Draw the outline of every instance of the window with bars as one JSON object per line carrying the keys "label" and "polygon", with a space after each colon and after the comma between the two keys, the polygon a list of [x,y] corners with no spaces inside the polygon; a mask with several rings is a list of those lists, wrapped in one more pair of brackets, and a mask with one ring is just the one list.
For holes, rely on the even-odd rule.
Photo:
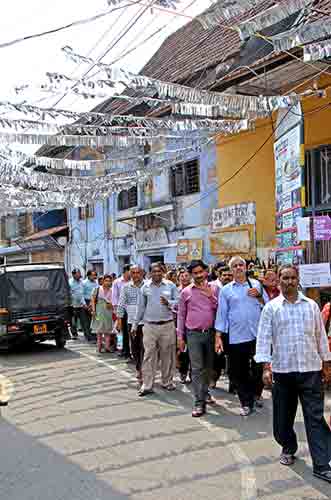
{"label": "window with bars", "polygon": [[200,175],[199,160],[195,159],[178,165],[171,171],[171,179],[170,177],[172,197],[188,195],[200,192]]}
{"label": "window with bars", "polygon": [[[319,216],[324,215],[331,216],[331,145],[327,145],[306,151],[305,158],[305,175],[306,197],[306,209],[307,215],[314,215]],[[327,262],[331,261],[331,241],[317,241],[312,245],[307,245],[306,252],[306,263],[321,262]]]}
{"label": "window with bars", "polygon": [[91,205],[89,204],[84,207],[79,207],[79,218],[80,220],[84,220],[88,218],[93,218],[95,214],[94,205]]}
{"label": "window with bars", "polygon": [[119,193],[118,198],[118,210],[125,210],[131,208],[133,208],[137,206],[137,187],[135,186],[130,189],[131,190],[122,191]]}
{"label": "window with bars", "polygon": [[308,209],[320,210],[331,209],[331,145],[328,145],[307,151],[305,157],[305,180],[307,197],[306,201],[306,205]]}

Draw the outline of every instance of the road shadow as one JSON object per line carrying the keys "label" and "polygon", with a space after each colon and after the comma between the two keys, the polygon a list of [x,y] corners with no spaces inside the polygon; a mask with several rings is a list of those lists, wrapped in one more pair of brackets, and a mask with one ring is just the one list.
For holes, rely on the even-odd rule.
{"label": "road shadow", "polygon": [[20,346],[14,351],[0,351],[0,363],[3,368],[12,368],[16,370],[20,368],[29,366],[30,369],[35,364],[41,365],[49,363],[51,361],[52,363],[75,360],[79,359],[82,356],[77,352],[66,348],[59,350],[54,344],[48,343],[43,343],[41,344],[36,344]]}
{"label": "road shadow", "polygon": [[47,500],[57,499],[76,498],[80,500],[129,500],[130,497],[116,490],[108,483],[97,478],[94,473],[84,470],[76,464],[66,458],[15,427],[1,416],[0,435],[2,456],[7,458],[1,464],[0,498],[7,500],[15,500],[19,499],[30,500],[42,499]]}

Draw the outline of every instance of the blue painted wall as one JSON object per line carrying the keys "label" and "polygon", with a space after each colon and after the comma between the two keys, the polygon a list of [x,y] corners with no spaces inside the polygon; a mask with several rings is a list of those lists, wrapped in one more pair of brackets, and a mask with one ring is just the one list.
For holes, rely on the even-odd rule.
{"label": "blue painted wall", "polygon": [[[137,262],[144,265],[144,259],[136,254],[132,239],[133,227],[126,223],[119,222],[118,218],[124,218],[134,215],[136,208],[118,212],[117,207],[117,195],[113,194],[106,202],[96,204],[94,217],[84,220],[79,220],[79,209],[68,209],[68,222],[70,229],[71,241],[67,249],[67,267],[89,268],[99,260],[104,262],[104,272],[120,272],[125,258],[131,253],[131,262]],[[172,198],[170,190],[169,170],[153,178],[153,192],[146,195],[146,191],[141,186],[138,190],[138,208],[142,209],[167,203],[172,203],[176,207],[177,229],[168,233],[170,243],[175,243],[179,239],[200,239],[204,240],[203,257],[206,262],[211,263],[217,262],[215,257],[210,254],[210,244],[209,240],[212,209],[218,207],[218,195],[216,169],[216,146],[211,144],[199,153],[190,153],[185,156],[186,161],[199,157],[200,164],[200,192],[193,195]],[[176,247],[165,249],[165,259],[171,262],[176,263]]]}

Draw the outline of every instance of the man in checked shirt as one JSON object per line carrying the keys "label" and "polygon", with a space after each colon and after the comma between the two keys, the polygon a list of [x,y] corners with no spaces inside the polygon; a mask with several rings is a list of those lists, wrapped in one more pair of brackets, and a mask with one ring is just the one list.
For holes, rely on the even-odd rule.
{"label": "man in checked shirt", "polygon": [[122,288],[117,309],[117,321],[116,328],[121,331],[123,318],[127,314],[128,329],[131,340],[131,347],[132,353],[136,366],[136,377],[140,387],[142,383],[142,365],[144,353],[143,342],[143,322],[140,322],[137,327],[136,331],[132,331],[132,324],[137,313],[140,290],[144,283],[143,276],[143,271],[137,264],[130,267],[130,274],[131,280],[127,285]]}
{"label": "man in checked shirt", "polygon": [[294,423],[299,399],[302,407],[308,443],[313,464],[313,474],[321,479],[331,483],[331,468],[329,464],[331,457],[331,431],[324,418],[324,405],[323,382],[330,379],[330,355],[327,338],[321,315],[317,304],[298,291],[299,280],[297,268],[285,264],[279,271],[281,295],[267,303],[262,312],[258,331],[255,361],[264,364],[263,379],[266,385],[272,386],[273,398],[273,417],[274,437],[282,449],[280,464],[289,466],[293,464],[298,446],[297,439],[294,429]]}

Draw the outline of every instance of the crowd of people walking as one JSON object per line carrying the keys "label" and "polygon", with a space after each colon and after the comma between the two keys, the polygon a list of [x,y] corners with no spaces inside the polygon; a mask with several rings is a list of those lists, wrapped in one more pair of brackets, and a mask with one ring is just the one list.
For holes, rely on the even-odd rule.
{"label": "crowd of people walking", "polygon": [[293,464],[298,447],[294,424],[299,400],[302,407],[314,475],[331,483],[331,431],[324,418],[324,398],[323,385],[331,380],[331,358],[326,330],[318,305],[300,291],[298,271],[293,265],[285,265],[278,270],[266,268],[261,279],[255,279],[254,271],[241,256],[235,256],[228,263],[217,266],[215,279],[211,281],[208,266],[200,260],[192,261],[189,266],[167,272],[161,262],[152,264],[148,276],[138,265],[126,266],[120,278],[108,274],[99,282],[95,271],[89,271],[84,281],[78,269],[74,269],[70,282],[73,311],[72,337],[77,336],[77,318],[87,340],[92,341],[95,333],[98,354],[118,351],[119,355],[135,363],[139,397],[146,397],[154,393],[155,379],[160,370],[162,391],[176,391],[176,368],[181,383],[191,383],[194,397],[192,417],[203,417],[208,406],[217,404],[211,393],[224,370],[229,377],[229,391],[237,393],[240,404],[240,412],[243,417],[250,417],[258,407],[263,407],[263,390],[272,388],[274,437],[281,447],[280,464],[289,466]]}

